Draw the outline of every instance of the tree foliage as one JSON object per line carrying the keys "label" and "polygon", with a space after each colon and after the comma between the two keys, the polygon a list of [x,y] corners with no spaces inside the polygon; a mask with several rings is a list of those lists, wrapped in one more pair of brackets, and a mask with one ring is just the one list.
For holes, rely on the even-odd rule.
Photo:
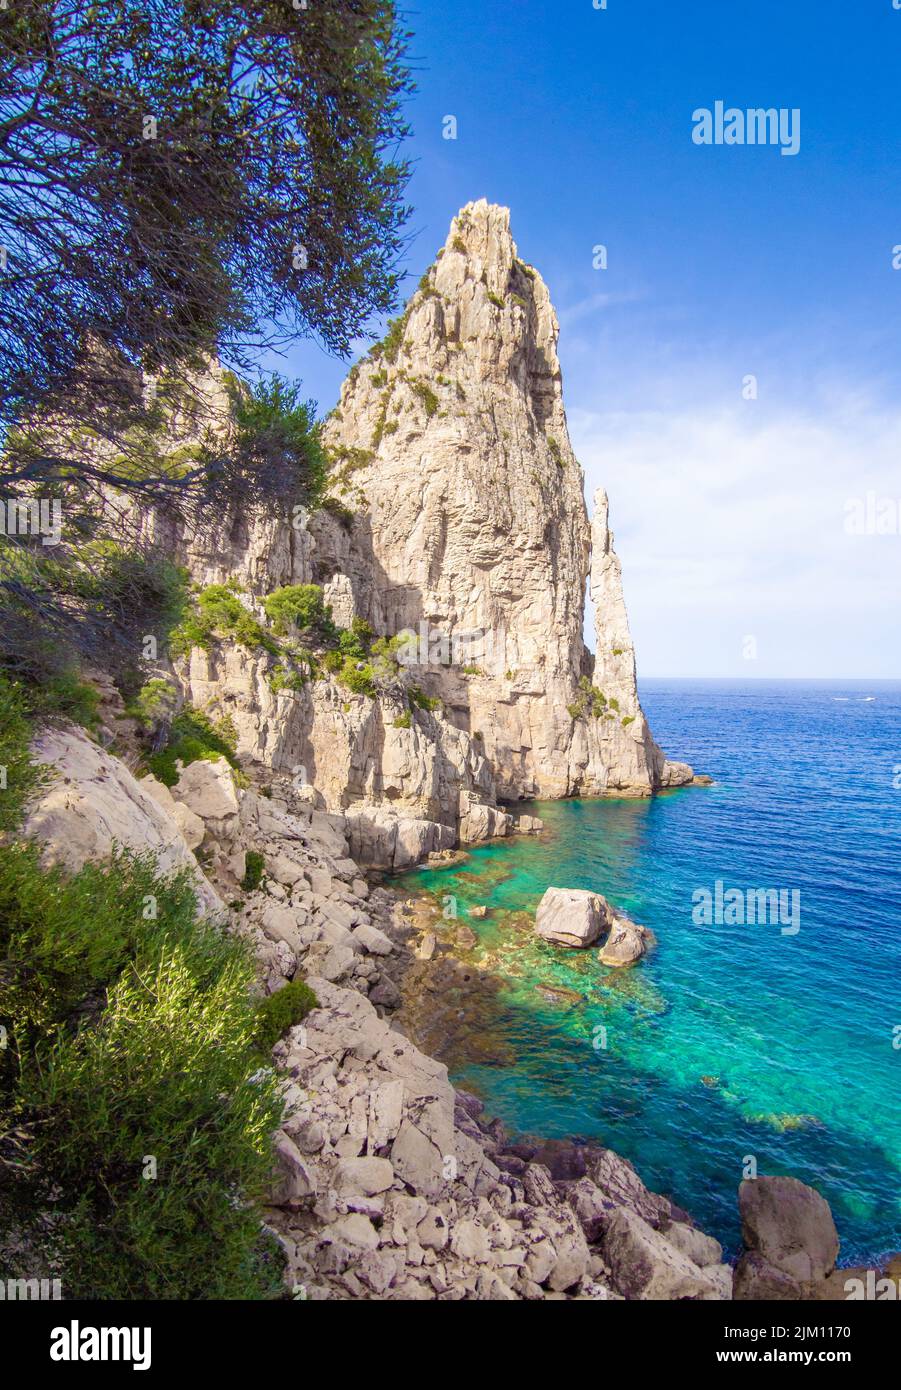
{"label": "tree foliage", "polygon": [[[0,244],[4,249],[0,302],[0,425],[8,426],[56,408],[111,431],[132,420],[136,406],[135,380],[122,373],[122,363],[154,374],[200,368],[215,353],[240,364],[253,343],[313,334],[331,351],[344,354],[371,317],[394,304],[407,168],[393,153],[405,130],[400,103],[409,83],[395,7],[383,0],[332,0],[326,5],[204,0],[17,0],[0,12]],[[34,472],[39,462],[24,456],[7,461],[9,468]]]}

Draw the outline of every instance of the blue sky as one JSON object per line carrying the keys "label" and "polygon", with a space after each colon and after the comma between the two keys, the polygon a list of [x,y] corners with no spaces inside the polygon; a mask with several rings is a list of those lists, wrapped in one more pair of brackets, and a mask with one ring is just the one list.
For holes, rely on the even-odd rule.
{"label": "blue sky", "polygon": [[[586,491],[607,486],[642,675],[829,676],[879,677],[901,675],[901,534],[847,535],[845,505],[872,492],[901,508],[901,270],[892,269],[892,248],[901,244],[901,12],[888,0],[756,0],[753,5],[711,0],[608,0],[604,11],[588,0],[424,0],[407,14],[419,90],[407,109],[414,130],[408,292],[444,240],[451,217],[463,203],[482,196],[510,207],[519,252],[542,271],[560,316],[565,395],[573,444],[586,473]],[[699,146],[692,142],[692,113],[719,100],[733,107],[799,108],[802,146],[793,158],[770,146]],[[296,344],[282,364],[328,410],[347,369],[310,344]],[[442,139],[442,118],[452,113],[459,123],[456,141]],[[608,269],[593,268],[592,249],[607,246]],[[743,380],[757,377],[757,400],[743,398]]]}

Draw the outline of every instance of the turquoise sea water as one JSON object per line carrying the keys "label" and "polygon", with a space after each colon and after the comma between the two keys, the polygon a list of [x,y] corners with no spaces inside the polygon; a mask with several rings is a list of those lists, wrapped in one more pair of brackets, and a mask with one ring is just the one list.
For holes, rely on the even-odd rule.
{"label": "turquoise sea water", "polygon": [[[736,1191],[747,1156],[754,1156],[761,1173],[787,1172],[817,1186],[832,1204],[846,1263],[901,1249],[901,1051],[892,1046],[901,1015],[901,781],[901,683],[651,681],[642,684],[642,699],[656,737],[667,752],[717,779],[711,788],[688,788],[653,799],[535,803],[548,829],[539,840],[523,838],[477,848],[463,866],[403,876],[404,888],[454,896],[461,918],[480,938],[471,959],[486,962],[503,984],[491,1005],[490,1032],[503,1046],[457,1065],[454,1080],[476,1090],[514,1133],[596,1138],[631,1158],[649,1187],[669,1193],[732,1251],[737,1245]],[[535,941],[526,918],[549,884],[597,890],[657,934],[659,945],[640,966],[624,972],[601,967],[595,951],[565,951]],[[777,925],[694,925],[691,895],[719,879],[728,887],[800,890],[800,932],[784,936]],[[468,917],[467,908],[484,902],[491,911],[483,920]],[[572,993],[543,995],[541,984]]]}

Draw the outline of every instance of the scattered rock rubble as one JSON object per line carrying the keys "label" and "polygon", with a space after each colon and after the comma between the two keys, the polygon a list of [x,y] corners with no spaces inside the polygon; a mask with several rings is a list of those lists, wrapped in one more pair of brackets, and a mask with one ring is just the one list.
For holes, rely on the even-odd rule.
{"label": "scattered rock rubble", "polygon": [[[349,852],[347,820],[315,809],[289,779],[275,779],[265,793],[237,784],[225,759],[190,764],[171,791],[147,776],[138,782],[121,762],[73,729],[43,735],[35,750],[58,774],[31,811],[30,832],[46,840],[48,853],[74,868],[118,844],[155,851],[165,867],[189,867],[204,909],[219,911],[242,889],[251,849],[264,858],[259,886],[243,895],[231,927],[251,940],[259,962],[261,989],[272,994],[301,971],[316,993],[320,1005],[274,1046],[272,1059],[283,1075],[285,1114],[273,1144],[277,1174],[266,1220],[286,1253],[286,1282],[297,1298],[324,1299],[503,1300],[730,1299],[734,1277],[718,1243],[700,1231],[669,1198],[648,1191],[630,1163],[606,1149],[568,1142],[513,1143],[476,1097],[452,1088],[445,1066],[422,1053],[390,1020],[401,999],[399,981],[415,959],[407,943],[418,934],[394,894],[365,880]],[[838,1241],[828,1206],[818,1194],[791,1178],[760,1178],[740,1188],[745,1249],[734,1276],[735,1298],[842,1298],[851,1271],[836,1271]],[[430,955],[427,933],[416,952],[420,962]]]}

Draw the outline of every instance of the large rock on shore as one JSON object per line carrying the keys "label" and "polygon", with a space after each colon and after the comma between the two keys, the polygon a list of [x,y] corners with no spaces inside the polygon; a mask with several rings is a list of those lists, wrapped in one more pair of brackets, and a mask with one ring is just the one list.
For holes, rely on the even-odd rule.
{"label": "large rock on shore", "polygon": [[[626,1298],[650,1301],[686,1299],[704,1301],[717,1301],[729,1296],[725,1291],[730,1280],[721,1278],[723,1271],[716,1256],[716,1242],[709,1241],[709,1249],[715,1260],[708,1269],[701,1267],[684,1251],[694,1234],[687,1226],[678,1245],[660,1230],[656,1230],[632,1209],[624,1206],[617,1209],[610,1220],[603,1241],[602,1250],[617,1287]],[[692,1252],[704,1256],[705,1250],[691,1246]]]}
{"label": "large rock on shore", "polygon": [[[83,730],[73,726],[44,728],[35,740],[32,749],[35,760],[48,768],[47,782],[31,805],[23,834],[44,842],[46,861],[59,864],[75,873],[88,861],[105,861],[117,847],[137,854],[152,853],[161,874],[188,871],[201,911],[223,912],[223,903],[200,868],[182,829],[151,789],[135,778],[123,762],[92,741]],[[196,824],[193,817],[185,819],[189,833]]]}
{"label": "large rock on shore", "polygon": [[764,1177],[743,1181],[739,1190],[739,1204],[745,1250],[737,1265],[735,1275],[735,1298],[743,1301],[765,1299],[800,1299],[818,1297],[816,1290],[834,1270],[839,1251],[839,1241],[829,1205],[818,1192],[796,1179],[785,1176]]}
{"label": "large rock on shore", "polygon": [[607,927],[609,910],[605,899],[601,895],[582,890],[549,887],[546,891],[537,909],[535,926],[538,935],[554,944],[576,948],[592,946]]}

